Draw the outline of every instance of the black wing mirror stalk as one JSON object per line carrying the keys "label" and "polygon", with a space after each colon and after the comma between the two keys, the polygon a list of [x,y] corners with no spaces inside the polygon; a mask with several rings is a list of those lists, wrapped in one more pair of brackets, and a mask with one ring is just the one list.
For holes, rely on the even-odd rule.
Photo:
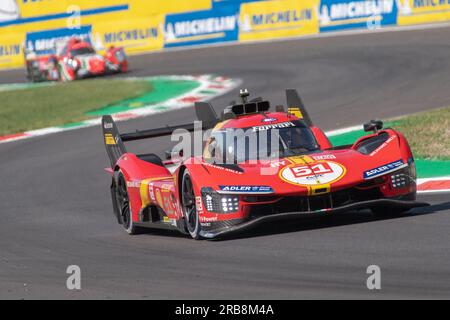
{"label": "black wing mirror stalk", "polygon": [[376,133],[383,128],[383,121],[379,120],[370,120],[370,121],[364,124],[363,127],[364,131],[367,132],[374,131],[372,132]]}

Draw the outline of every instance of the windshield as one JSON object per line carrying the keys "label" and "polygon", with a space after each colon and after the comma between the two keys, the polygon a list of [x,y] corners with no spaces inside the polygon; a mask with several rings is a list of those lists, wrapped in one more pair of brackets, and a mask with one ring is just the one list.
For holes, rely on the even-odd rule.
{"label": "windshield", "polygon": [[278,158],[306,154],[318,150],[319,147],[313,134],[309,128],[302,121],[294,120],[294,121],[272,124],[268,124],[254,127],[239,129],[228,129],[217,131],[213,133],[207,146],[207,158],[213,159],[217,163],[239,163],[251,160],[273,159]]}
{"label": "windshield", "polygon": [[70,54],[73,56],[89,54],[93,54],[96,52],[90,47],[81,47],[83,48],[73,49],[70,52]]}

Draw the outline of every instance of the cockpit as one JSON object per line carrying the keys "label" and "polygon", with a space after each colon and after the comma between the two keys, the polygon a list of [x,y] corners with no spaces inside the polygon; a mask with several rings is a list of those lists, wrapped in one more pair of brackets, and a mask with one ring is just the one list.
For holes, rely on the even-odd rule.
{"label": "cockpit", "polygon": [[319,149],[319,145],[309,127],[301,120],[294,120],[290,121],[282,122],[244,128],[230,128],[221,130],[213,131],[205,147],[205,151],[204,155],[205,159],[217,163],[240,163],[253,160],[267,160],[284,157],[308,154]]}

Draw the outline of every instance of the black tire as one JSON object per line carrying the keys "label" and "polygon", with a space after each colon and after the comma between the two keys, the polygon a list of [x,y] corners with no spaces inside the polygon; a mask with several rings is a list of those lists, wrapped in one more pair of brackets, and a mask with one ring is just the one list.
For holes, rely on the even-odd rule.
{"label": "black tire", "polygon": [[36,77],[36,74],[34,70],[32,69],[28,76],[29,80],[34,83],[40,82],[39,81],[38,77]]}
{"label": "black tire", "polygon": [[133,224],[128,194],[127,190],[126,181],[122,173],[119,173],[117,180],[116,187],[116,195],[117,207],[121,216],[122,224],[124,228],[128,234],[132,235],[140,233],[143,230]]}
{"label": "black tire", "polygon": [[117,194],[117,186],[116,179],[114,178],[112,178],[112,182],[110,188],[111,195],[113,208],[113,212],[115,217],[116,217],[118,224],[122,225],[123,221],[122,222],[122,217],[120,211],[118,207]]}
{"label": "black tire", "polygon": [[409,208],[395,207],[386,207],[380,206],[382,207],[372,207],[371,210],[373,214],[376,218],[392,218],[400,216],[409,210]]}
{"label": "black tire", "polygon": [[181,197],[182,207],[185,223],[187,230],[193,239],[201,239],[200,233],[201,229],[200,224],[198,213],[196,206],[195,193],[193,187],[192,181],[189,173],[187,169],[183,173],[181,187]]}

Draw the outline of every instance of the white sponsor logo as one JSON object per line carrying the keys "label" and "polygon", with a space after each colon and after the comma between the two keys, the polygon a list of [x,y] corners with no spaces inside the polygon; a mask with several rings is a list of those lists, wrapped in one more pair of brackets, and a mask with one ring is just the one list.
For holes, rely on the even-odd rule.
{"label": "white sponsor logo", "polygon": [[389,14],[393,12],[394,4],[394,0],[367,0],[365,1],[355,1],[340,3],[333,4],[329,6],[325,5],[322,6],[320,12],[320,21],[321,25],[326,25],[335,20],[351,19],[382,15],[385,14]]}
{"label": "white sponsor logo", "polygon": [[364,173],[364,179],[368,179],[385,174],[389,172],[391,172],[408,165],[404,163],[401,159],[394,162],[369,170],[365,172]]}
{"label": "white sponsor logo", "polygon": [[168,23],[165,30],[164,34],[166,41],[174,40],[179,37],[185,37],[206,34],[228,31],[231,31],[235,29],[237,21],[237,17],[234,15],[230,15],[232,16],[214,17],[205,19],[201,19],[188,21],[182,21],[173,23]]}
{"label": "white sponsor logo", "polygon": [[217,216],[213,217],[206,217],[202,216],[198,219],[202,222],[214,222],[218,220]]}
{"label": "white sponsor logo", "polygon": [[273,192],[272,188],[269,186],[219,186],[220,190],[223,192],[239,192],[258,193],[269,193]]}
{"label": "white sponsor logo", "polygon": [[243,172],[238,171],[223,167],[219,166],[209,163],[206,162],[202,164],[202,165],[210,167],[221,170],[232,173],[239,174],[243,174]]}
{"label": "white sponsor logo", "polygon": [[312,156],[313,159],[318,160],[329,160],[336,159],[336,156],[331,154],[327,155],[324,155]]}
{"label": "white sponsor logo", "polygon": [[141,182],[139,181],[127,181],[127,187],[130,188],[140,188]]}
{"label": "white sponsor logo", "polygon": [[254,132],[258,131],[262,131],[272,129],[285,128],[289,127],[293,127],[295,126],[294,123],[290,122],[284,122],[282,123],[272,124],[268,125],[258,126],[252,128]]}
{"label": "white sponsor logo", "polygon": [[263,123],[276,121],[279,119],[273,118],[263,118],[265,119],[261,120]]}

